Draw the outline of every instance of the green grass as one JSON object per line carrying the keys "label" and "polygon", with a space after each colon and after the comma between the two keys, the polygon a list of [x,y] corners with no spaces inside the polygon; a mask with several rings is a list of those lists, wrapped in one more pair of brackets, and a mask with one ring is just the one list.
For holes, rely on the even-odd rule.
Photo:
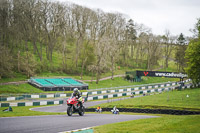
{"label": "green grass", "polygon": [[[74,74],[75,75],[71,74],[68,74],[60,72],[56,73],[57,72],[43,72],[41,73],[36,75],[35,77],[70,77],[76,79],[81,80],[81,79],[80,75]],[[126,68],[123,68],[115,70],[114,75],[120,75],[125,74],[125,71],[133,71],[137,69],[132,69],[128,68],[124,67]],[[110,72],[106,72],[108,73],[102,73],[101,78],[107,77],[112,75],[112,73]],[[91,80],[91,76],[87,75],[83,75],[82,80]],[[97,77],[94,77],[94,81],[96,78]]]}
{"label": "green grass", "polygon": [[[150,77],[143,77],[143,81],[141,82],[130,82],[125,80],[121,77],[119,78],[114,78],[114,80],[109,79],[107,80],[100,81],[99,84],[96,84],[96,82],[84,82],[87,83],[89,85],[89,89],[107,88],[114,87],[124,86],[137,85],[153,83],[158,83],[172,81],[178,81],[178,79],[172,78],[168,78]],[[34,87],[27,83],[23,84],[15,85],[0,85],[0,94],[7,93],[7,94],[12,93],[59,93],[62,91],[53,91],[55,92],[49,91],[43,91],[39,89]],[[72,91],[64,91],[64,93],[69,93]]]}
{"label": "green grass", "polygon": [[[19,93],[20,94],[29,94],[38,93],[36,94],[43,93],[71,93],[74,91],[44,91],[32,86],[33,85],[31,85],[27,83],[23,84],[15,85],[0,85],[0,94],[2,94],[6,95],[6,94],[10,95],[14,95]],[[86,90],[81,90],[81,92],[84,92],[88,90]]]}
{"label": "green grass", "polygon": [[[54,73],[48,72],[44,72],[40,74],[39,74],[36,76],[34,77],[68,77],[73,78],[79,80],[81,80],[81,78],[79,75],[73,75],[62,73]],[[82,80],[89,80],[92,78],[90,76],[84,75],[83,74],[83,79]]]}
{"label": "green grass", "polygon": [[[169,60],[168,63],[168,68],[165,69],[165,68],[160,69],[159,71],[173,72],[178,72],[177,69],[176,65],[174,61]],[[165,60],[161,61],[162,62]],[[163,64],[162,63],[162,65],[163,65]]]}
{"label": "green grass", "polygon": [[[35,77],[66,77],[75,78],[73,79],[81,80],[81,79],[80,75],[73,75],[60,72],[43,72],[34,76]],[[28,80],[28,78],[26,77],[27,76],[19,73],[15,73],[13,77],[11,78],[4,78],[0,79],[0,83],[12,82],[23,81]],[[115,75],[120,75],[125,73],[125,70],[116,70]],[[91,80],[91,76],[85,75],[83,75],[82,80]],[[102,78],[106,77],[111,76],[111,73],[109,72],[107,73],[105,73],[101,75],[101,79]],[[94,80],[96,79],[94,76]]]}
{"label": "green grass", "polygon": [[27,79],[27,76],[20,73],[14,73],[12,78],[4,78],[0,79],[0,83],[13,82],[19,81],[23,81]]}
{"label": "green grass", "polygon": [[[6,94],[10,95],[14,95],[19,93],[20,94],[26,94],[41,93],[72,93],[72,91],[44,91],[32,86],[33,85],[31,85],[27,83],[23,84],[15,85],[0,85],[0,94],[6,95]],[[80,91],[83,92],[87,90],[82,90],[84,91]]]}
{"label": "green grass", "polygon": [[23,84],[15,85],[0,85],[0,94],[5,93],[9,94],[10,93],[43,93],[45,92],[41,90],[37,88],[36,88],[31,85],[27,83]]}
{"label": "green grass", "polygon": [[143,80],[142,82],[130,82],[125,80],[121,77],[117,78],[114,78],[114,80],[109,79],[107,80],[99,81],[99,84],[96,84],[96,82],[87,82],[85,83],[89,84],[89,89],[107,88],[114,87],[124,86],[137,85],[146,84],[157,83],[161,83],[171,81],[179,81],[179,79],[175,78],[168,78],[152,77],[143,77],[142,76]]}
{"label": "green grass", "polygon": [[[153,95],[137,98],[129,99],[120,101],[116,101],[111,103],[105,103],[100,105],[102,108],[107,107],[112,108],[115,106],[117,106],[119,108],[141,108],[160,109],[172,109],[185,110],[189,110],[200,111],[200,88],[196,89],[188,89],[181,91],[173,91],[165,92],[161,94]],[[185,96],[189,95],[189,97],[187,97]],[[96,107],[98,106],[94,106],[92,107]]]}
{"label": "green grass", "polygon": [[164,115],[160,115],[163,117],[161,117],[146,119],[137,120],[122,122],[118,123],[110,124],[99,126],[94,128],[94,133],[199,133],[200,117],[200,115],[196,115],[190,116],[192,115],[182,116]]}
{"label": "green grass", "polygon": [[[58,72],[42,72],[38,74],[37,74],[33,77],[70,77],[76,79],[81,80],[81,78],[79,74],[67,74],[62,72],[56,71]],[[4,78],[0,79],[0,83],[12,82],[23,81],[28,79],[27,76],[20,73],[14,73],[12,78]],[[125,74],[126,70],[127,71],[142,70],[140,69],[133,69],[126,67],[121,67],[120,69],[116,69],[114,73],[114,75],[120,75]],[[55,65],[55,64],[57,65],[53,67],[60,67],[58,66],[62,63],[56,60],[61,60],[59,55],[57,55],[57,52],[53,57],[56,62],[52,63]],[[101,78],[107,77],[112,75],[111,71],[106,73],[102,73]],[[83,75],[82,80],[91,80],[91,76],[87,75]],[[51,65],[47,62],[48,67]],[[44,58],[47,55],[43,55]],[[96,78],[97,77],[94,77],[94,81]]]}
{"label": "green grass", "polygon": [[[31,116],[46,115],[62,115],[67,113],[57,113],[41,112],[29,110],[31,108],[38,107],[36,106],[27,106],[25,107],[12,107],[13,111],[14,112],[8,111],[10,112],[3,112],[3,110],[9,108],[7,107],[1,107],[0,110],[0,117],[8,117],[23,116]],[[39,107],[43,107],[44,106],[37,106]]]}

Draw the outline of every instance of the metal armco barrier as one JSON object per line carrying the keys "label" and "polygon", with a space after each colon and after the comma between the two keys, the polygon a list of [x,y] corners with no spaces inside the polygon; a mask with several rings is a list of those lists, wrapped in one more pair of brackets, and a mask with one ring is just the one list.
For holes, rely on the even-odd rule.
{"label": "metal armco barrier", "polygon": [[[134,88],[126,86],[125,89],[118,89],[116,88],[121,88],[124,86],[118,87],[107,88],[107,90],[104,90],[96,91],[92,89],[91,91],[87,92],[82,92],[82,95],[92,95],[103,94],[110,93],[121,92],[125,92],[130,91],[128,92],[139,90],[149,89],[153,89],[154,87],[154,89],[162,87],[167,87],[176,85],[180,82],[174,82],[168,83],[169,82],[165,83],[155,84],[137,85],[133,85],[135,86]],[[67,94],[61,93],[62,94],[56,93],[54,94],[34,94],[30,95],[24,94],[20,96],[14,97],[16,96],[10,96],[8,97],[4,96],[0,96],[0,102],[3,101],[9,101],[22,100],[28,98],[32,98],[36,99],[41,98],[49,98],[66,97],[70,97],[71,95],[71,93],[65,93]],[[183,82],[185,83],[189,82],[192,80],[188,79]],[[115,90],[110,90],[113,89]]]}
{"label": "metal armco barrier", "polygon": [[21,100],[29,98],[39,99],[40,98],[52,98],[63,97],[67,97],[71,96],[71,93],[65,93],[67,94],[60,93],[62,94],[56,93],[54,94],[39,94],[25,95],[25,94],[20,96],[14,97],[1,97],[0,95],[0,101],[10,101]]}
{"label": "metal armco barrier", "polygon": [[6,107],[13,106],[11,107],[16,106],[35,106],[48,105],[52,105],[63,104],[64,101],[62,100],[57,100],[55,101],[45,101],[31,102],[27,102],[13,103],[0,103],[0,107]]}
{"label": "metal armco barrier", "polygon": [[[200,111],[195,111],[179,110],[163,109],[146,109],[130,108],[116,108],[119,109],[120,112],[127,112],[140,113],[144,113],[159,114],[164,114],[179,115],[196,115],[200,114]],[[86,108],[85,111],[88,112],[94,112],[96,108]],[[110,111],[110,113],[113,108],[102,108],[102,111]]]}

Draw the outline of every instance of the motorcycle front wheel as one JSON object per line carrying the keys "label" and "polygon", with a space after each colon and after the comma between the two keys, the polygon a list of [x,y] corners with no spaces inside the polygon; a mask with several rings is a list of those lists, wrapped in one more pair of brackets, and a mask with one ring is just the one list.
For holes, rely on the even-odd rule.
{"label": "motorcycle front wheel", "polygon": [[72,116],[73,111],[72,110],[72,106],[68,106],[67,108],[67,112],[68,116]]}

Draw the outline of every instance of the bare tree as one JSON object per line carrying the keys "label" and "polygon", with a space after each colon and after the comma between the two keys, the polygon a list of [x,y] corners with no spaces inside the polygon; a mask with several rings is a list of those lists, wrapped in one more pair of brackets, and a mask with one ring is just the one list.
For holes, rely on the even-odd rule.
{"label": "bare tree", "polygon": [[169,30],[167,30],[166,29],[165,34],[166,35],[162,36],[162,43],[164,44],[163,47],[164,51],[165,65],[164,64],[165,72],[168,67],[168,63],[170,56],[171,58],[172,51],[174,48],[175,39],[172,35],[171,37]]}
{"label": "bare tree", "polygon": [[13,63],[13,58],[11,54],[9,49],[7,48],[9,47],[3,46],[0,45],[0,56],[1,54],[0,59],[0,79],[3,78],[8,77],[12,77],[14,64]]}
{"label": "bare tree", "polygon": [[89,16],[90,10],[90,9],[80,6],[76,5],[75,4],[72,10],[73,15],[76,26],[75,28],[76,30],[76,35],[77,39],[76,41],[75,60],[75,65],[77,69],[78,66],[78,62],[80,51],[81,47],[82,48],[84,40],[86,35],[86,31],[88,27]]}
{"label": "bare tree", "polygon": [[147,45],[147,68],[148,70],[152,70],[155,64],[156,66],[158,63],[158,59],[160,58],[160,54],[161,52],[160,47],[159,47],[161,43],[160,41],[160,37],[158,36],[154,36],[153,34],[149,34],[147,40],[146,39]]}

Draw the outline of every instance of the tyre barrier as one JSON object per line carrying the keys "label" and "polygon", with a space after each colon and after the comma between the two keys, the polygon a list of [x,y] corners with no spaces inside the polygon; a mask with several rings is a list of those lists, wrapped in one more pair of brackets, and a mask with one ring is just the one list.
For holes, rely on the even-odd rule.
{"label": "tyre barrier", "polygon": [[[128,112],[139,113],[143,113],[158,114],[163,114],[178,115],[199,115],[200,113],[200,111],[194,111],[180,110],[164,109],[146,109],[130,108],[116,108],[121,112]],[[94,112],[96,108],[86,108],[85,111],[88,112]],[[113,108],[102,108],[102,111],[108,111],[110,112]]]}

